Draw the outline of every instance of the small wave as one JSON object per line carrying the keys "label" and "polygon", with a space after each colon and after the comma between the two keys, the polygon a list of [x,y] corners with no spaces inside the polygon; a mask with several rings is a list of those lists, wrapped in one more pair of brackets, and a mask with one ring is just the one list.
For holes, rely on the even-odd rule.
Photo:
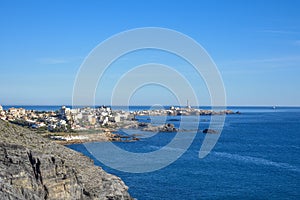
{"label": "small wave", "polygon": [[162,147],[151,145],[149,146],[152,150],[156,150],[163,149],[169,151],[180,151],[180,152],[184,150],[185,149],[171,147],[163,146]]}
{"label": "small wave", "polygon": [[292,145],[291,147],[296,149],[300,149],[300,147],[298,146]]}
{"label": "small wave", "polygon": [[244,156],[236,154],[233,154],[221,152],[214,152],[213,154],[217,155],[218,156],[235,160],[240,161],[247,163],[250,163],[258,165],[264,165],[271,166],[288,170],[298,172],[300,172],[299,168],[298,168],[287,163],[276,162],[261,158],[254,157],[248,156]]}
{"label": "small wave", "polygon": [[162,147],[152,145],[148,146],[153,150],[157,150],[161,148]]}

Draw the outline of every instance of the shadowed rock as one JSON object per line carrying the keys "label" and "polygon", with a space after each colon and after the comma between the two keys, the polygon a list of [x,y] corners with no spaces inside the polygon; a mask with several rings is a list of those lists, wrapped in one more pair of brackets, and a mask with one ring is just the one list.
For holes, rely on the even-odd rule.
{"label": "shadowed rock", "polygon": [[0,120],[0,199],[30,199],[34,200],[41,199],[100,199],[127,200],[132,199],[128,193],[128,188],[121,179],[102,170],[100,167],[94,166],[93,161],[79,153],[41,137],[25,129]]}
{"label": "shadowed rock", "polygon": [[204,128],[203,133],[207,133],[216,134],[218,133],[218,131],[211,129],[205,129]]}

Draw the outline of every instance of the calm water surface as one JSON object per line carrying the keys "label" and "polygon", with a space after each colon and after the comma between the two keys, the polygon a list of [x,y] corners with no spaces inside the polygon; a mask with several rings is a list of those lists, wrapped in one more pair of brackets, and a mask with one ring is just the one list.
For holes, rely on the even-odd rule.
{"label": "calm water surface", "polygon": [[[95,164],[101,166],[107,171],[121,177],[129,187],[129,191],[132,196],[140,200],[153,199],[247,199],[300,199],[300,108],[276,108],[275,110],[270,107],[231,107],[235,111],[241,111],[242,115],[228,115],[225,124],[223,131],[218,142],[211,153],[202,160],[197,157],[205,134],[199,133],[190,147],[178,160],[165,168],[154,172],[137,174],[123,172],[107,167],[93,157],[82,144],[69,145],[68,147],[85,154],[95,160]],[[115,143],[121,148],[134,152],[146,152],[158,150],[169,142],[174,137],[175,133],[159,133],[153,136],[134,143]],[[140,117],[138,121],[144,121],[160,123],[160,117]],[[200,130],[205,128],[209,125],[210,116],[201,117]],[[194,117],[189,117],[190,123],[195,123]],[[170,121],[178,126],[181,121]],[[146,136],[148,132],[139,132]],[[186,137],[190,137],[187,131]]]}

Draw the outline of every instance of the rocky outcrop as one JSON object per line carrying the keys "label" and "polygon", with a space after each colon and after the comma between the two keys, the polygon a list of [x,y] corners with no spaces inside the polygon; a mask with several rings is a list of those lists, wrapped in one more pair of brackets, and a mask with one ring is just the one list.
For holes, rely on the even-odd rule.
{"label": "rocky outcrop", "polygon": [[28,199],[32,200],[43,199],[91,199],[124,200],[132,199],[127,192],[128,188],[121,179],[102,170],[100,167],[94,166],[93,161],[79,153],[57,144],[25,129],[0,120],[0,199]]}
{"label": "rocky outcrop", "polygon": [[168,124],[166,124],[159,126],[154,126],[150,124],[146,124],[146,126],[143,126],[142,130],[144,131],[159,132],[176,132],[179,130],[175,128],[174,124],[166,123]]}
{"label": "rocky outcrop", "polygon": [[204,133],[217,134],[218,132],[218,131],[211,129],[204,129],[203,132]]}
{"label": "rocky outcrop", "polygon": [[135,111],[134,114],[136,116],[189,116],[208,115],[221,115],[236,114],[231,110],[223,110],[219,111],[211,110],[206,110],[194,108],[187,107],[189,108],[183,108],[177,107],[177,108],[172,106],[170,109],[152,110],[145,110]]}

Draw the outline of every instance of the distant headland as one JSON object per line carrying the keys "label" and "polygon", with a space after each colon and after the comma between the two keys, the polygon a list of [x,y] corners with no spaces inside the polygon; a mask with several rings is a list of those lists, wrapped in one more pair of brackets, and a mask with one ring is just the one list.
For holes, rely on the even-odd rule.
{"label": "distant headland", "polygon": [[11,107],[5,110],[1,105],[0,107],[0,119],[28,128],[59,143],[64,144],[98,141],[136,141],[139,139],[134,136],[125,136],[115,133],[119,129],[134,128],[149,131],[156,131],[167,132],[178,131],[173,124],[168,123],[162,126],[154,126],[149,123],[139,123],[136,119],[137,116],[175,116],[218,115],[239,114],[239,112],[235,112],[231,110],[224,110],[218,111],[193,108],[189,106],[185,107],[181,107],[171,106],[167,109],[161,109],[139,110],[132,111],[118,110],[114,110],[109,106],[100,106],[93,108],[92,107],[72,108],[66,106],[62,106],[57,110],[42,111],[32,110],[27,110],[24,108],[19,108]]}

